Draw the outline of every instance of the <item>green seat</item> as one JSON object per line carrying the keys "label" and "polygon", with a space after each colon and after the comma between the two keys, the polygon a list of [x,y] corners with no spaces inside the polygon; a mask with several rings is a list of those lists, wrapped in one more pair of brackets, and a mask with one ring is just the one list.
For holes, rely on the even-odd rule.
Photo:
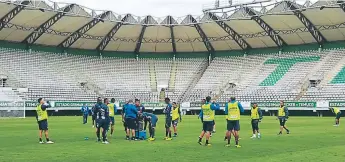
{"label": "green seat", "polygon": [[345,82],[345,65],[340,71],[333,79],[330,83],[333,84],[344,84]]}
{"label": "green seat", "polygon": [[308,62],[319,61],[321,57],[317,56],[311,56],[309,57],[304,57],[286,58],[269,59],[263,64],[278,64],[278,65],[274,71],[262,82],[261,81],[260,86],[274,86],[279,80],[283,78],[283,77],[289,70],[293,65],[299,62]]}

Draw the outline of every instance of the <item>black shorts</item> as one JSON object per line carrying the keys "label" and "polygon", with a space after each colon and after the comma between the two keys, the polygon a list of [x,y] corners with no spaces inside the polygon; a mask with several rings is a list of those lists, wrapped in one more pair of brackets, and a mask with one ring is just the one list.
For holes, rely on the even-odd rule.
{"label": "black shorts", "polygon": [[110,122],[111,121],[109,121],[105,119],[97,119],[96,122],[96,128],[102,128],[108,130]]}
{"label": "black shorts", "polygon": [[172,118],[166,118],[165,124],[165,128],[170,128],[172,123]]}
{"label": "black shorts", "polygon": [[286,122],[285,118],[279,118],[280,126],[285,126],[285,122]]}
{"label": "black shorts", "polygon": [[126,118],[126,121],[125,122],[128,129],[136,129],[137,128],[136,125],[136,119],[130,118]]}
{"label": "black shorts", "polygon": [[255,129],[259,128],[258,127],[259,121],[259,119],[252,119],[251,124],[252,124],[252,128]]}
{"label": "black shorts", "polygon": [[176,127],[178,125],[179,119],[174,120],[172,121],[172,125]]}
{"label": "black shorts", "polygon": [[92,115],[92,120],[96,120],[96,115]]}
{"label": "black shorts", "polygon": [[112,122],[111,126],[114,126],[115,124],[115,118],[114,117],[110,117],[110,121]]}
{"label": "black shorts", "polygon": [[336,119],[340,119],[341,115],[340,111],[339,113],[336,114]]}
{"label": "black shorts", "polygon": [[213,131],[213,127],[214,125],[213,121],[204,121],[203,124],[203,131],[206,131],[204,132],[209,131],[209,132]]}
{"label": "black shorts", "polygon": [[240,129],[240,127],[239,120],[227,120],[227,130],[230,131],[234,130],[235,131],[239,131]]}
{"label": "black shorts", "polygon": [[39,130],[48,130],[48,124],[47,120],[41,120],[43,121],[38,121],[38,124]]}

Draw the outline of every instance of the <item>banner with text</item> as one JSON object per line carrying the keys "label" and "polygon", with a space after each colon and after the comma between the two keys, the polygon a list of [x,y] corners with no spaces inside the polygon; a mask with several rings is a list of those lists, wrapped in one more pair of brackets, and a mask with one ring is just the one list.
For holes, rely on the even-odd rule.
{"label": "banner with text", "polygon": [[37,106],[37,102],[31,101],[18,101],[14,102],[8,101],[0,101],[0,107],[24,107],[24,103],[25,103],[25,107],[35,107]]}
{"label": "banner with text", "polygon": [[[144,105],[144,107],[162,107],[162,108],[166,107],[166,104],[165,103],[161,103],[147,102],[146,103],[145,103],[146,102],[140,103]],[[119,106],[122,107],[124,107],[122,106],[126,103],[124,102],[120,102]]]}
{"label": "banner with text", "polygon": [[[296,107],[296,108],[300,107],[315,108],[316,106],[316,102],[285,102],[285,106],[288,107]],[[278,108],[280,104],[280,102],[257,102],[258,106],[259,107],[274,108]],[[190,105],[190,107],[201,107],[202,102],[191,102]],[[244,102],[243,102],[242,106],[247,107],[248,107],[252,104],[251,103],[245,102],[245,105]],[[222,102],[221,102],[218,104],[222,107],[224,107],[226,103]]]}
{"label": "banner with text", "polygon": [[345,107],[345,101],[336,102],[334,101],[330,101],[329,103],[329,107]]}

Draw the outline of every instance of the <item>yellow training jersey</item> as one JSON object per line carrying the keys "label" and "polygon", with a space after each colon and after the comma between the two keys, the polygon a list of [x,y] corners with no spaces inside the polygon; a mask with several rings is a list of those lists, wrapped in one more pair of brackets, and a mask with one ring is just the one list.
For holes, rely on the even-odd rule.
{"label": "yellow training jersey", "polygon": [[281,106],[278,110],[278,117],[285,117],[285,110],[283,109],[285,109],[284,105],[282,108]]}
{"label": "yellow training jersey", "polygon": [[213,121],[214,119],[214,112],[211,108],[211,104],[203,104],[201,108],[202,108],[203,114],[203,121]]}
{"label": "yellow training jersey", "polygon": [[110,103],[107,105],[109,109],[109,115],[110,117],[114,117],[115,115],[115,111],[114,113],[115,109],[114,110],[115,106],[115,103]]}
{"label": "yellow training jersey", "polygon": [[40,104],[36,107],[37,119],[38,121],[47,120],[48,118],[47,110],[45,110],[43,111],[41,107],[43,106]]}
{"label": "yellow training jersey", "polygon": [[180,116],[179,111],[179,107],[175,107],[177,108],[173,108],[172,113],[172,120],[176,120],[179,119]]}
{"label": "yellow training jersey", "polygon": [[335,114],[338,114],[340,111],[340,109],[335,107],[336,108],[333,108]]}
{"label": "yellow training jersey", "polygon": [[237,100],[236,102],[232,103],[228,103],[226,108],[228,109],[228,115],[226,115],[226,119],[229,120],[240,120],[240,111]]}
{"label": "yellow training jersey", "polygon": [[260,118],[258,110],[258,107],[254,108],[252,106],[251,111],[251,119],[259,119]]}

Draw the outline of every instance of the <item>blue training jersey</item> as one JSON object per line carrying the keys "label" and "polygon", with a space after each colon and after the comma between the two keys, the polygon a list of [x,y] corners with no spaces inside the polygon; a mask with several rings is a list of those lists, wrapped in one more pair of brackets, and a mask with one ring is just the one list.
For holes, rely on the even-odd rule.
{"label": "blue training jersey", "polygon": [[95,106],[94,112],[96,116],[96,119],[106,120],[109,119],[109,110],[108,106],[102,103],[97,103]]}
{"label": "blue training jersey", "polygon": [[81,111],[83,114],[88,114],[89,113],[89,109],[88,106],[82,106]]}
{"label": "blue training jersey", "polygon": [[158,118],[157,116],[151,113],[144,112],[143,115],[145,117],[150,117],[151,118],[151,122],[157,122]]}
{"label": "blue training jersey", "polygon": [[136,119],[137,117],[138,112],[136,106],[133,104],[128,104],[124,107],[125,109],[125,118],[129,118]]}
{"label": "blue training jersey", "polygon": [[169,105],[168,103],[166,107],[163,111],[163,113],[164,113],[166,118],[172,118],[172,105],[170,102]]}

